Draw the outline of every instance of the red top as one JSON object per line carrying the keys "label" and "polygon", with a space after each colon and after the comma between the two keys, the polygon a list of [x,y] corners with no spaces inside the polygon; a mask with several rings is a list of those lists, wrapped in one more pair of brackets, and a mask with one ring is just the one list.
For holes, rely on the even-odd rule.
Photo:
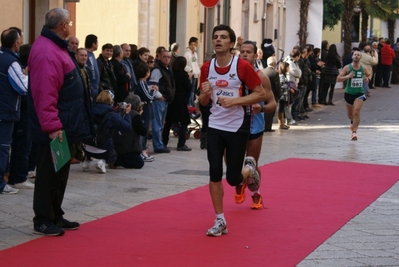
{"label": "red top", "polygon": [[[251,90],[255,88],[257,86],[262,83],[259,77],[256,73],[254,69],[247,60],[239,59],[237,69],[238,75],[241,81],[243,81],[246,86]],[[208,77],[209,69],[209,65],[211,61],[207,61],[202,65],[201,70],[200,83],[200,87],[203,82],[205,82]],[[221,74],[225,74],[229,71],[230,65],[229,65],[225,67],[219,67],[215,66],[216,71]],[[252,73],[254,73],[257,75],[252,75]],[[244,74],[249,73],[246,75]]]}
{"label": "red top", "polygon": [[395,53],[393,49],[392,49],[390,45],[384,45],[381,50],[381,64],[384,65],[392,65],[393,58],[395,57]]}

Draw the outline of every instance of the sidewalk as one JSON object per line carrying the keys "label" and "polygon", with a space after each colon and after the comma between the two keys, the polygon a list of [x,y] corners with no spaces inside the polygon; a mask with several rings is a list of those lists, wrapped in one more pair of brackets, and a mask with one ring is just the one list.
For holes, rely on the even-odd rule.
{"label": "sidewalk", "polygon": [[[360,127],[358,131],[359,140],[355,142],[350,141],[351,134],[344,101],[342,89],[337,89],[334,98],[335,106],[327,106],[316,109],[308,114],[310,118],[297,126],[293,126],[288,130],[278,130],[276,124],[272,125],[276,132],[264,134],[260,165],[293,157],[358,162],[374,164],[399,165],[399,114],[398,110],[399,94],[399,85],[392,85],[391,89],[380,88],[370,91],[372,95],[363,105]],[[63,206],[67,219],[83,223],[122,211],[144,202],[174,194],[209,183],[206,151],[199,148],[199,141],[191,136],[187,142],[188,146],[194,149],[190,152],[176,152],[177,138],[171,135],[169,147],[173,151],[169,154],[155,154],[156,161],[145,164],[142,170],[115,169],[107,169],[107,174],[98,174],[93,165],[91,173],[81,172],[81,165],[72,165]],[[321,266],[399,266],[399,182],[364,211],[352,220],[298,265],[302,267]],[[0,195],[0,251],[39,237],[32,234],[32,202],[33,190],[24,189],[14,196]],[[267,195],[263,200],[267,203]]]}

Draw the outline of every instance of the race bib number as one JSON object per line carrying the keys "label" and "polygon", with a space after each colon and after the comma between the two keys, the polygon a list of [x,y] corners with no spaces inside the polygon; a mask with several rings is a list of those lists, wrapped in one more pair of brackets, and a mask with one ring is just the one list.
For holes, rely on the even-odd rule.
{"label": "race bib number", "polygon": [[351,85],[351,87],[357,87],[355,88],[363,87],[363,78],[352,78]]}

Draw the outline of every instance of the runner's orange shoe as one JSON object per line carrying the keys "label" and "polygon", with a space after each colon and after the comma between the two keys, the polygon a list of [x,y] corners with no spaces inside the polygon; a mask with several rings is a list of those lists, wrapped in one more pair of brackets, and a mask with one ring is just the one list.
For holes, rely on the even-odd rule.
{"label": "runner's orange shoe", "polygon": [[251,209],[262,209],[263,207],[263,201],[261,195],[257,193],[256,193],[252,196],[252,200]]}
{"label": "runner's orange shoe", "polygon": [[238,204],[240,204],[244,202],[245,198],[245,191],[246,185],[244,182],[242,185],[238,185],[236,186],[235,201]]}

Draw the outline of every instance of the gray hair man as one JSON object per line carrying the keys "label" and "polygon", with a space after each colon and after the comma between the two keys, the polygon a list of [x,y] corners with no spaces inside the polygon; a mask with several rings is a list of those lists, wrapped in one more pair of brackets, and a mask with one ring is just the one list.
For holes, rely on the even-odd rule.
{"label": "gray hair man", "polygon": [[[68,44],[65,40],[69,37],[71,23],[68,10],[60,8],[54,8],[46,13],[45,22],[40,35],[33,44],[28,63],[28,67],[30,71],[30,78],[28,94],[28,105],[32,135],[39,146],[38,150],[35,186],[33,201],[34,216],[33,220],[34,226],[33,232],[40,235],[57,236],[63,235],[65,230],[75,230],[81,225],[77,222],[72,222],[63,218],[64,212],[61,207],[69,175],[70,160],[56,170],[52,160],[52,154],[49,143],[55,139],[65,146],[70,146],[84,139],[92,138],[94,133],[90,113],[90,96],[85,88],[83,79],[73,59],[74,53],[68,50]],[[66,141],[63,136],[67,137]]]}

